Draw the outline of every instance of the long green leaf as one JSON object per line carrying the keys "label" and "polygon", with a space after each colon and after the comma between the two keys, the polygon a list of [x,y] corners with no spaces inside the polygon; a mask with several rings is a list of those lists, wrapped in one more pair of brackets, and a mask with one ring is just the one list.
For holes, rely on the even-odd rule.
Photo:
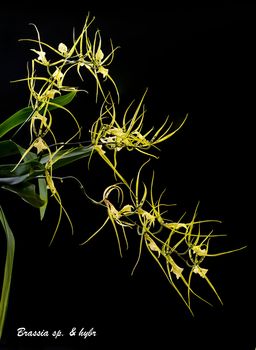
{"label": "long green leaf", "polygon": [[23,182],[29,178],[29,174],[25,174],[25,175],[18,176],[6,177],[0,177],[0,186],[7,185],[11,186],[16,185],[17,185]]}
{"label": "long green leaf", "polygon": [[[16,168],[14,167],[17,165],[15,164],[6,164],[0,165],[0,177],[4,177],[19,176],[29,173],[31,171],[33,164],[33,162],[26,162],[24,163],[20,163]],[[14,168],[16,169],[14,170],[13,170]]]}
{"label": "long green leaf", "polygon": [[15,249],[15,241],[14,236],[9,226],[1,206],[0,207],[0,221],[2,224],[5,233],[7,244],[6,256],[5,263],[4,274],[2,288],[0,303],[0,339],[2,336],[3,330],[5,322],[7,311],[9,298],[10,290],[12,275],[14,257]]}
{"label": "long green leaf", "polygon": [[[0,158],[4,158],[16,155],[22,156],[26,151],[27,150],[11,140],[3,140],[5,141],[0,141]],[[37,160],[37,154],[31,151],[27,153],[24,159],[27,161]]]}
{"label": "long green leaf", "polygon": [[44,172],[44,166],[40,163],[37,161],[33,160],[23,163],[19,164],[19,166],[13,171],[15,164],[6,164],[0,165],[0,186],[5,184],[10,185],[16,185],[23,182],[34,178],[39,175],[42,175]]}
{"label": "long green leaf", "polygon": [[21,197],[24,201],[28,203],[34,207],[38,208],[42,207],[45,203],[36,192],[36,186],[27,182],[14,186],[4,185],[3,184],[2,188],[9,191],[14,193]]}
{"label": "long green leaf", "polygon": [[[9,131],[22,124],[28,120],[33,110],[31,107],[26,107],[21,109],[8,118],[3,122],[0,125],[0,138],[7,134]],[[48,110],[54,110],[58,108],[58,104],[60,106],[64,106],[68,104],[72,101],[76,94],[76,91],[72,91],[64,95],[54,98],[51,102],[55,104],[53,105],[49,105]]]}
{"label": "long green leaf", "polygon": [[44,205],[39,208],[40,212],[40,219],[43,220],[47,206],[48,202],[48,195],[47,184],[45,178],[39,178],[38,180],[39,194],[40,198],[44,201]]}
{"label": "long green leaf", "polygon": [[[17,185],[34,178],[39,175],[43,175],[45,169],[44,165],[49,159],[49,155],[44,155],[40,161],[33,159],[24,163],[20,163],[16,169],[15,164],[6,164],[0,165],[0,185]],[[53,169],[57,169],[68,165],[76,161],[86,157],[89,157],[93,149],[92,146],[80,146],[67,150],[63,150],[57,153],[55,157],[53,157]]]}
{"label": "long green leaf", "polygon": [[17,144],[10,140],[3,140],[5,141],[0,141],[0,158],[14,156],[12,155],[20,154],[19,148],[18,148]]}
{"label": "long green leaf", "polygon": [[13,114],[13,115],[0,124],[0,138],[4,136],[6,134],[11,130],[23,123],[27,120],[32,112],[32,108],[30,107],[26,107],[22,109]]}
{"label": "long green leaf", "polygon": [[50,105],[48,106],[48,110],[50,111],[54,110],[58,108],[57,105],[64,106],[68,104],[72,101],[75,96],[77,92],[76,91],[72,91],[64,95],[59,96],[53,99],[51,102],[55,104],[54,105]]}
{"label": "long green leaf", "polygon": [[[67,165],[83,158],[88,157],[89,157],[92,151],[93,151],[93,147],[91,146],[80,146],[72,149],[59,151],[53,158],[53,169],[56,169]],[[40,162],[44,165],[49,159],[49,155],[44,155],[46,156],[43,156]]]}

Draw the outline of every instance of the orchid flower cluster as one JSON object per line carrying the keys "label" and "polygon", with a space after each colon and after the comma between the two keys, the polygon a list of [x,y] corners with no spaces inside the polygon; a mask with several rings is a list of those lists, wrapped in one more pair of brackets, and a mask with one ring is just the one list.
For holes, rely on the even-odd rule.
{"label": "orchid flower cluster", "polygon": [[[143,103],[147,90],[146,90],[141,99],[138,105],[133,113],[129,113],[134,102],[134,100],[125,111],[122,118],[122,123],[118,122],[115,103],[110,95],[108,95],[101,107],[99,118],[95,121],[90,131],[91,135],[91,142],[94,148],[107,164],[113,169],[115,176],[119,178],[122,182],[127,183],[123,176],[119,172],[117,169],[117,153],[124,149],[131,151],[135,150],[150,157],[158,158],[155,154],[148,151],[152,148],[159,149],[156,145],[165,141],[174,135],[182,126],[187,118],[187,114],[179,127],[173,130],[172,129],[172,123],[167,127],[166,127],[169,117],[167,117],[165,121],[159,129],[153,133],[153,127],[143,133],[143,124],[145,116],[145,107]],[[113,152],[113,160],[112,162],[106,154],[105,148]]]}
{"label": "orchid flower cluster", "polygon": [[[93,76],[96,82],[96,100],[98,100],[99,90],[105,97],[100,76],[105,80],[107,79],[111,81],[119,99],[119,95],[117,87],[114,81],[109,74],[108,67],[113,60],[115,49],[110,40],[111,48],[110,53],[105,56],[102,50],[102,41],[99,29],[96,31],[91,41],[88,31],[94,19],[88,16],[81,32],[77,39],[74,34],[73,45],[69,48],[62,42],[55,48],[41,41],[40,34],[36,26],[34,24],[37,34],[37,40],[31,39],[21,39],[21,41],[29,41],[37,44],[39,48],[30,50],[38,56],[32,59],[31,67],[28,67],[28,77],[23,79],[16,80],[15,82],[26,81],[30,92],[29,105],[31,108],[31,112],[23,124],[29,123],[30,135],[30,145],[23,153],[19,161],[15,166],[14,171],[26,157],[32,149],[36,149],[37,154],[42,154],[45,150],[48,154],[48,158],[45,164],[45,172],[44,177],[47,187],[60,206],[60,213],[58,222],[53,237],[54,238],[60,223],[62,212],[66,214],[73,232],[73,226],[69,216],[62,204],[61,198],[56,188],[53,173],[53,167],[56,162],[70,151],[60,153],[64,147],[70,143],[76,137],[81,138],[81,127],[71,110],[63,105],[58,103],[56,96],[73,96],[79,91],[78,87],[66,85],[65,81],[70,74],[72,69],[76,69],[77,73],[81,80],[84,80],[82,71],[82,67]],[[58,142],[57,138],[52,130],[54,120],[52,110],[61,109],[73,119],[77,130],[69,139],[64,142]],[[56,146],[54,151],[46,140],[48,133],[52,140],[50,143]],[[47,48],[54,58],[48,58]],[[37,71],[41,72],[40,68],[44,69],[41,75],[37,77]]]}
{"label": "orchid flower cluster", "polygon": [[[161,203],[164,192],[164,190],[156,201],[154,195],[153,185],[155,176],[153,172],[150,188],[141,180],[141,172],[143,168],[149,161],[146,161],[141,167],[138,172],[134,186],[132,181],[128,188],[128,197],[129,201],[124,204],[126,184],[122,182],[109,186],[104,190],[102,199],[98,202],[93,199],[94,204],[102,205],[106,207],[107,217],[103,224],[89,237],[82,244],[86,244],[100,232],[109,221],[112,224],[116,237],[120,254],[122,258],[122,247],[120,233],[120,229],[127,250],[129,246],[127,235],[127,231],[135,230],[139,239],[138,257],[132,270],[133,274],[142,256],[143,248],[147,250],[156,262],[160,269],[171,285],[181,298],[192,314],[191,301],[191,294],[210,305],[212,304],[202,297],[193,290],[191,286],[192,277],[196,274],[205,280],[213,291],[222,304],[222,301],[218,293],[213,285],[207,275],[208,269],[202,264],[206,257],[214,257],[230,253],[241,249],[212,253],[209,252],[210,240],[217,237],[226,236],[224,235],[214,235],[212,230],[205,233],[201,233],[201,227],[206,224],[220,222],[219,220],[197,220],[197,213],[198,205],[189,222],[183,220],[185,213],[177,222],[165,216],[169,211],[161,209],[175,204],[171,204]],[[186,288],[186,295],[180,291],[182,283]],[[114,199],[113,193],[117,193],[117,200]]]}
{"label": "orchid flower cluster", "polygon": [[[144,131],[146,109],[144,102],[146,91],[135,108],[133,100],[120,117],[116,107],[121,102],[118,88],[110,73],[109,67],[113,60],[116,49],[110,39],[110,53],[104,54],[102,39],[99,29],[91,35],[90,30],[94,19],[88,15],[81,32],[76,38],[74,30],[72,45],[62,42],[55,47],[43,42],[36,26],[37,39],[20,39],[37,45],[31,49],[34,56],[27,70],[27,77],[14,82],[26,82],[29,92],[29,102],[27,106],[0,123],[0,159],[17,156],[17,161],[14,165],[9,162],[0,165],[0,190],[11,191],[31,205],[39,209],[41,221],[44,218],[49,199],[48,194],[55,199],[59,206],[59,215],[51,242],[52,243],[59,227],[64,212],[73,233],[72,219],[64,208],[57,184],[68,178],[78,181],[86,196],[94,204],[104,206],[107,216],[102,225],[80,245],[87,243],[94,237],[110,222],[116,236],[121,257],[123,253],[122,246],[129,247],[127,231],[133,231],[139,239],[138,254],[132,273],[133,274],[145,249],[150,253],[164,275],[192,313],[191,304],[191,294],[208,303],[191,288],[191,280],[195,274],[205,280],[221,302],[221,300],[215,288],[208,277],[208,270],[205,258],[231,252],[210,253],[210,241],[217,236],[210,231],[201,232],[201,226],[218,220],[197,220],[197,209],[189,220],[184,220],[183,216],[178,220],[171,219],[166,208],[173,204],[162,203],[163,192],[157,200],[154,197],[154,173],[149,187],[141,180],[142,172],[149,160],[141,165],[134,180],[128,181],[119,169],[117,159],[122,150],[135,151],[149,158],[158,158],[154,151],[159,149],[159,145],[172,137],[183,125],[188,115],[178,127],[174,128],[168,117],[156,131],[152,127]],[[114,174],[114,183],[106,188],[100,201],[91,198],[84,189],[81,181],[72,176],[56,176],[55,170],[87,157],[89,166],[93,154],[98,154]],[[90,140],[83,141],[82,125],[67,105],[72,102],[76,94],[86,90],[67,84],[68,78],[75,71],[82,83],[88,75],[94,78],[96,85],[96,104],[102,99],[99,116],[92,125],[89,131]],[[2,295],[0,302],[0,338],[6,313],[11,280],[15,239],[1,206],[0,207],[0,220],[7,238],[7,253]],[[70,117],[73,125],[72,134],[66,136],[66,140],[59,140],[54,125],[56,109]],[[15,142],[16,134],[28,126],[26,145],[20,145]],[[186,286],[186,295],[182,290],[182,285]]]}

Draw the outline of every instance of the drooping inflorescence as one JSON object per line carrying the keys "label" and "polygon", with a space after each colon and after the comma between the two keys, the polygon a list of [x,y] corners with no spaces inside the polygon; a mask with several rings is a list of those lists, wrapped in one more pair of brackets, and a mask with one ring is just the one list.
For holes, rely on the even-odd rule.
{"label": "drooping inflorescence", "polygon": [[[6,159],[10,156],[18,156],[17,162],[13,164],[9,162],[0,165],[0,188],[14,193],[31,205],[39,209],[41,221],[45,216],[49,195],[54,198],[59,208],[56,225],[51,239],[52,243],[60,226],[62,215],[65,214],[73,234],[74,227],[70,216],[63,205],[58,184],[71,179],[76,181],[91,203],[105,207],[106,219],[92,234],[87,235],[81,246],[89,242],[109,224],[115,235],[120,255],[123,256],[123,247],[129,248],[130,233],[136,233],[132,236],[138,240],[138,253],[132,270],[134,274],[144,252],[148,252],[155,262],[164,276],[192,313],[191,299],[192,295],[209,304],[208,300],[198,294],[192,284],[192,280],[198,277],[205,281],[221,303],[221,298],[210,280],[207,259],[240,250],[245,247],[227,251],[212,252],[212,240],[222,236],[213,233],[212,225],[220,220],[199,220],[198,215],[198,204],[190,217],[186,213],[176,220],[168,209],[175,204],[163,202],[164,191],[156,198],[154,186],[155,178],[154,171],[149,185],[142,177],[150,158],[158,158],[157,152],[161,144],[175,135],[182,127],[189,115],[185,114],[182,122],[178,127],[174,127],[167,117],[156,131],[153,125],[145,129],[146,110],[145,103],[147,88],[136,105],[134,99],[121,114],[119,106],[121,99],[118,87],[109,71],[117,49],[110,39],[110,50],[106,54],[101,34],[98,29],[92,32],[92,24],[95,18],[88,15],[78,37],[73,31],[73,39],[70,44],[62,39],[55,48],[42,40],[38,29],[35,24],[37,39],[20,39],[34,45],[31,50],[34,55],[27,69],[27,77],[15,81],[26,82],[29,96],[28,105],[0,123],[0,157]],[[93,154],[98,155],[108,166],[114,175],[113,183],[106,186],[101,199],[97,201],[88,195],[81,181],[75,176],[68,174],[56,175],[56,171],[84,158],[88,158],[88,168]],[[84,87],[88,77],[92,77],[95,82],[95,102],[99,107],[99,115],[84,135],[83,123],[72,111],[69,105],[78,93],[87,91]],[[3,293],[0,303],[0,338],[7,308],[14,252],[14,238],[0,204],[0,220],[7,238],[6,272],[3,283]],[[125,159],[124,151],[137,152],[148,159],[139,167],[133,180],[127,181],[127,175],[119,169],[119,158]],[[55,127],[55,113],[57,109],[64,118],[69,117],[72,125],[59,133],[59,129]],[[24,144],[20,145],[15,142],[15,137],[21,129],[25,129]],[[70,83],[72,75],[78,76],[79,86]],[[4,138],[10,131],[14,132],[13,137]]]}

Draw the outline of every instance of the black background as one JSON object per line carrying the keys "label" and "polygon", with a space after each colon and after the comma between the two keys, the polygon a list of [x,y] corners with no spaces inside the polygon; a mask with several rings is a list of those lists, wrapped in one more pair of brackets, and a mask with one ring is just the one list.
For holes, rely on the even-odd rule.
{"label": "black background", "polygon": [[[75,224],[75,234],[72,238],[65,218],[52,246],[48,246],[56,220],[57,207],[51,203],[44,222],[40,223],[37,211],[11,195],[1,192],[1,202],[16,238],[16,252],[11,295],[6,326],[1,347],[6,349],[65,349],[121,348],[135,346],[175,349],[254,349],[256,345],[255,328],[255,280],[254,257],[255,252],[254,193],[254,156],[253,149],[255,105],[255,13],[250,5],[231,5],[227,6],[170,6],[168,10],[138,10],[130,8],[117,11],[96,11],[84,5],[63,10],[8,9],[0,11],[1,23],[1,107],[0,116],[2,120],[27,104],[28,94],[24,84],[9,84],[10,80],[26,76],[26,62],[31,56],[29,44],[18,42],[18,39],[36,35],[29,23],[37,24],[42,40],[54,44],[71,39],[73,26],[80,30],[89,10],[96,19],[95,23],[107,41],[110,36],[115,46],[120,46],[110,70],[121,91],[121,108],[125,108],[132,99],[139,100],[147,86],[149,90],[146,99],[148,125],[160,125],[168,114],[176,124],[189,112],[189,117],[183,128],[168,142],[161,146],[160,158],[150,165],[156,170],[157,186],[159,191],[166,187],[166,199],[178,205],[177,215],[187,210],[191,214],[200,199],[199,217],[220,219],[223,223],[217,226],[217,233],[227,233],[228,237],[220,240],[218,250],[248,246],[246,250],[226,256],[208,260],[209,276],[223,299],[224,305],[220,305],[208,289],[213,308],[194,300],[193,308],[195,315],[194,319],[158,270],[150,257],[144,256],[134,276],[129,276],[138,252],[136,237],[131,237],[129,250],[120,259],[114,234],[109,226],[86,246],[78,246],[85,236],[98,227],[104,219],[104,212],[93,206],[83,197],[74,183],[65,183],[62,190],[63,200]],[[95,157],[88,172],[86,161],[69,168],[69,173],[78,176],[92,195],[99,199],[102,189],[112,181],[110,171]],[[94,86],[84,84],[91,89],[91,95],[79,98],[74,108],[80,119],[85,117],[85,128],[97,114],[93,96]],[[65,335],[60,339],[18,338],[16,329],[20,327],[31,329],[62,330]],[[126,170],[128,175],[133,176],[143,157],[129,155],[120,157],[121,169]],[[98,336],[88,339],[67,336],[73,327],[96,330]]]}

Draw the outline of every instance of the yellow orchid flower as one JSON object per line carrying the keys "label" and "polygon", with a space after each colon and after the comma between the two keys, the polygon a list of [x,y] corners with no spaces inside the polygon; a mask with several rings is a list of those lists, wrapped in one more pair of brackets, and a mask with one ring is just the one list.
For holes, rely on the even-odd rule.
{"label": "yellow orchid flower", "polygon": [[58,88],[62,88],[63,86],[63,81],[64,75],[59,67],[56,67],[56,68],[53,74],[52,73],[52,77],[56,82]]}
{"label": "yellow orchid flower", "polygon": [[188,225],[189,224],[177,222],[164,222],[163,220],[163,226],[171,230],[178,231],[181,229],[185,229],[185,231],[186,233],[189,228]]}
{"label": "yellow orchid flower", "polygon": [[[133,216],[133,221],[137,223],[137,231],[140,236],[139,253],[137,260],[133,268],[132,273],[133,274],[142,254],[143,242],[145,242],[146,246],[159,267],[192,314],[190,293],[194,295],[201,300],[211,305],[208,301],[204,299],[191,288],[191,284],[192,274],[197,274],[206,280],[211,289],[213,290],[220,302],[222,302],[215,288],[207,276],[208,269],[202,268],[200,264],[204,258],[216,255],[208,253],[209,237],[214,238],[216,235],[208,234],[202,234],[200,227],[203,223],[218,222],[218,220],[201,220],[196,221],[197,210],[197,206],[192,218],[189,222],[184,222],[182,217],[177,223],[165,217],[167,212],[161,212],[161,207],[172,206],[161,203],[162,193],[159,198],[155,203],[153,196],[153,189],[154,173],[151,182],[150,192],[143,182],[143,192],[140,188],[142,168],[149,162],[145,162],[141,167],[136,178],[135,189],[135,193],[130,188],[130,195],[135,209],[134,213],[139,217],[139,222]],[[175,275],[177,280],[181,280],[187,289],[187,299],[177,283],[177,286],[171,275]],[[183,265],[177,264],[174,255],[179,258]],[[157,222],[160,228],[153,231]],[[147,199],[149,193],[150,198]],[[191,259],[192,265],[189,262]]]}
{"label": "yellow orchid flower", "polygon": [[194,266],[192,271],[197,274],[198,274],[203,278],[205,278],[206,274],[208,271],[209,270],[201,267],[200,268],[197,264],[197,266]]}
{"label": "yellow orchid flower", "polygon": [[[168,116],[158,128],[150,127],[145,130],[146,107],[144,102],[147,92],[145,91],[137,104],[133,100],[122,113],[117,106],[120,98],[118,89],[111,75],[110,65],[113,61],[116,50],[110,39],[110,52],[106,53],[99,29],[91,35],[90,30],[94,19],[88,15],[81,31],[77,38],[74,33],[72,44],[66,44],[60,42],[56,48],[42,41],[35,25],[38,40],[24,39],[36,44],[36,48],[31,49],[36,55],[29,66],[27,78],[18,80],[27,82],[29,93],[29,106],[33,110],[25,122],[30,124],[31,141],[15,168],[27,157],[29,152],[35,148],[39,160],[42,152],[48,152],[43,178],[51,195],[59,205],[59,214],[57,224],[51,242],[51,244],[58,230],[64,212],[69,222],[73,234],[73,227],[71,219],[63,206],[62,200],[58,190],[58,181],[62,182],[62,178],[54,176],[54,165],[66,153],[61,151],[65,145],[70,145],[72,137],[66,142],[58,142],[53,132],[53,119],[52,110],[58,108],[70,115],[75,122],[78,131],[75,136],[80,135],[81,128],[76,118],[70,110],[55,101],[68,91],[80,91],[77,87],[65,85],[70,72],[75,70],[80,78],[84,80],[84,71],[95,79],[96,85],[96,102],[100,93],[103,100],[98,117],[90,129],[91,145],[92,151],[88,162],[89,166],[92,155],[97,153],[112,170],[116,179],[122,181],[104,189],[101,201],[96,201],[87,196],[93,203],[104,207],[106,214],[106,218],[102,225],[81,244],[87,243],[94,237],[110,222],[116,236],[119,251],[121,256],[123,244],[120,235],[121,230],[126,247],[128,249],[127,229],[133,230],[139,242],[138,256],[132,271],[132,275],[139,262],[144,248],[151,255],[163,274],[191,312],[191,294],[208,303],[191,289],[191,282],[196,274],[203,278],[221,301],[215,288],[208,277],[208,269],[201,267],[201,263],[207,258],[222,255],[245,248],[240,248],[232,251],[216,253],[210,253],[210,242],[216,236],[212,234],[213,230],[205,230],[205,225],[219,220],[201,220],[197,219],[198,204],[191,218],[185,221],[185,213],[177,221],[171,216],[169,208],[174,204],[162,203],[164,191],[155,200],[153,188],[154,172],[149,186],[141,180],[142,176],[142,170],[148,161],[141,166],[134,181],[128,182],[120,172],[118,166],[117,158],[122,150],[136,151],[149,157],[159,158],[155,152],[161,143],[171,138],[183,125],[187,118],[187,114],[179,127],[173,127]],[[116,91],[115,100],[110,92],[104,89],[104,81],[110,81],[110,87]],[[50,146],[49,137],[54,139],[54,144]],[[55,95],[60,95],[54,101]]]}
{"label": "yellow orchid flower", "polygon": [[[88,30],[95,18],[88,15],[81,32],[77,38],[74,38],[73,44],[68,51],[67,45],[62,42],[60,42],[57,49],[41,40],[39,31],[34,23],[33,25],[37,34],[37,39],[20,39],[20,41],[29,41],[38,45],[40,49],[30,49],[38,55],[38,57],[32,60],[32,74],[26,79],[21,79],[17,81],[27,80],[28,82],[31,95],[37,101],[41,102],[43,97],[49,96],[51,99],[53,94],[48,94],[46,90],[52,90],[56,87],[58,92],[64,91],[77,90],[76,87],[64,86],[64,80],[69,71],[73,68],[76,68],[81,79],[83,80],[83,78],[79,68],[84,67],[92,74],[96,81],[96,100],[98,97],[98,91],[100,91],[105,98],[105,95],[98,74],[102,75],[104,79],[107,79],[111,81],[117,94],[119,101],[119,93],[116,85],[113,79],[110,75],[108,66],[112,63],[114,57],[114,53],[117,48],[113,48],[112,42],[110,40],[111,50],[109,54],[104,55],[102,48],[102,40],[99,30],[97,30],[91,40]],[[46,76],[42,77],[36,77],[34,73],[36,63],[47,67]],[[51,57],[47,61],[46,57],[49,54],[45,51],[49,49],[52,56],[57,55],[57,60]],[[35,89],[35,84],[40,82],[43,84],[38,92]],[[51,67],[56,69],[52,72]],[[36,104],[35,109],[38,107]]]}
{"label": "yellow orchid flower", "polygon": [[193,252],[199,256],[206,256],[207,254],[207,250],[209,249],[205,248],[203,249],[202,250],[201,245],[196,245],[198,246],[193,246],[192,249]]}
{"label": "yellow orchid flower", "polygon": [[108,214],[107,218],[100,228],[95,232],[86,240],[80,245],[82,245],[88,242],[100,232],[105,226],[110,219],[116,235],[120,255],[122,258],[122,252],[120,239],[118,230],[116,225],[119,225],[122,229],[123,234],[125,241],[127,249],[128,247],[128,241],[126,235],[125,228],[131,228],[135,225],[133,221],[129,220],[129,216],[134,215],[134,207],[130,204],[123,205],[119,211],[109,199],[109,197],[113,191],[117,191],[118,197],[122,206],[123,197],[123,191],[119,185],[115,184],[107,187],[104,191],[102,201],[98,202],[94,200],[92,201],[96,204],[104,205],[107,210],[107,214]]}
{"label": "yellow orchid flower", "polygon": [[58,46],[58,51],[65,56],[69,55],[68,54],[68,50],[67,46],[63,43],[60,43]]}
{"label": "yellow orchid flower", "polygon": [[31,49],[31,51],[36,52],[34,53],[38,54],[38,56],[37,60],[41,62],[42,62],[43,65],[48,65],[49,62],[47,61],[46,56],[46,52],[42,51],[34,50],[36,49]]}
{"label": "yellow orchid flower", "polygon": [[184,268],[179,267],[169,255],[167,259],[171,266],[171,273],[172,271],[175,275],[178,280],[182,275],[182,271],[183,273]]}
{"label": "yellow orchid flower", "polygon": [[37,154],[43,151],[44,150],[48,150],[48,147],[45,141],[40,137],[39,137],[34,141],[33,145],[37,150]]}
{"label": "yellow orchid flower", "polygon": [[[102,105],[99,118],[94,123],[90,131],[91,137],[91,142],[95,149],[107,164],[113,169],[115,176],[120,178],[123,182],[123,177],[117,172],[117,152],[118,152],[125,148],[130,151],[135,150],[151,157],[157,158],[157,156],[147,150],[153,147],[156,148],[156,145],[166,140],[175,134],[183,125],[187,117],[179,127],[172,131],[171,130],[172,124],[166,128],[168,117],[160,128],[152,135],[153,127],[145,132],[142,131],[145,114],[145,108],[143,103],[147,90],[143,95],[143,96],[128,122],[128,115],[131,109],[132,103],[127,108],[123,116],[122,125],[117,120],[117,116],[115,103],[110,93],[106,97]],[[112,160],[103,152],[104,148],[114,152]]]}
{"label": "yellow orchid flower", "polygon": [[158,256],[158,258],[159,258],[161,254],[161,250],[157,245],[153,239],[147,234],[145,234],[145,240],[148,247],[149,247],[151,251],[153,251],[157,252]]}

